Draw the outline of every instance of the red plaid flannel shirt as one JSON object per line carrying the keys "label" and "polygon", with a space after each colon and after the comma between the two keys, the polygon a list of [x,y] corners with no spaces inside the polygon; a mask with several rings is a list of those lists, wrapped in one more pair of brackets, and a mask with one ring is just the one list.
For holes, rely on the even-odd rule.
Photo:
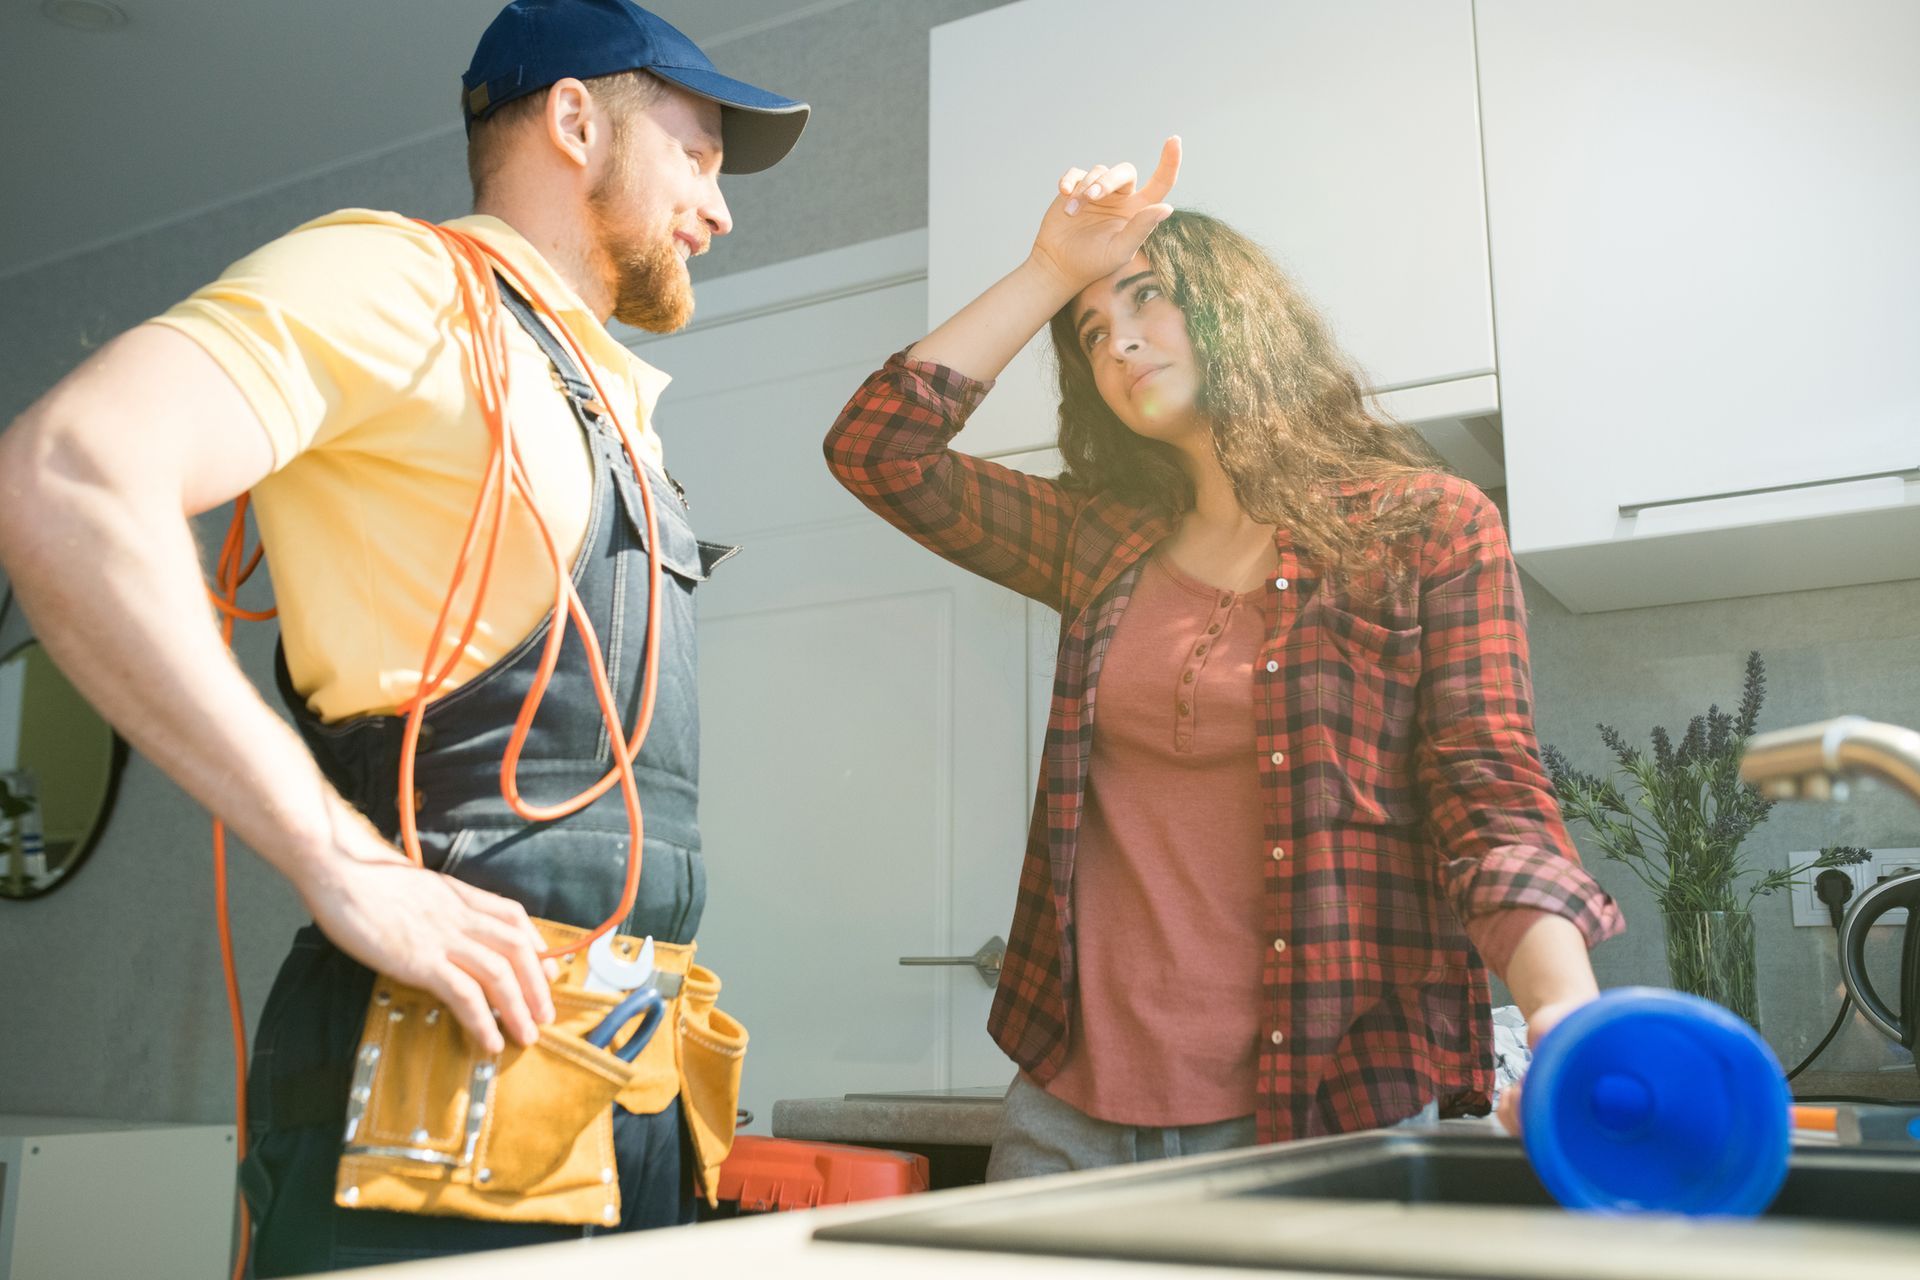
{"label": "red plaid flannel shirt", "polygon": [[[1259,779],[1265,799],[1265,893],[1267,926],[1287,947],[1265,951],[1256,1116],[1263,1142],[1392,1124],[1438,1098],[1445,1114],[1485,1110],[1493,1082],[1488,974],[1458,922],[1513,905],[1559,914],[1576,922],[1591,945],[1621,930],[1619,910],[1580,866],[1538,757],[1519,580],[1496,509],[1474,486],[1436,472],[1401,486],[1432,508],[1411,577],[1369,605],[1320,580],[1281,531],[1278,579],[1266,589],[1271,630],[1256,668]],[[1043,766],[1005,963],[988,1024],[990,1032],[1014,1061],[1044,1084],[1063,1062],[1076,979],[1071,884],[1101,663],[1149,551],[1174,528],[1164,516],[949,450],[946,446],[990,387],[947,367],[895,355],[855,393],[824,442],[829,468],[866,506],[942,557],[1060,611],[1062,627]]]}

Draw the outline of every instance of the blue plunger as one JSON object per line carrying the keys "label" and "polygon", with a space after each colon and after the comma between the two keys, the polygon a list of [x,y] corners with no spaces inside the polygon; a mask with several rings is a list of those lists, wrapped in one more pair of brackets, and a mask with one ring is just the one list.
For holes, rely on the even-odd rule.
{"label": "blue plunger", "polygon": [[1575,1010],[1542,1039],[1525,1080],[1520,1107],[1525,1146],[1535,1172],[1561,1205],[1602,1212],[1663,1212],[1693,1215],[1756,1216],[1770,1206],[1786,1178],[1791,1135],[1791,1099],[1782,1068],[1766,1043],[1745,1020],[1710,1001],[1662,988],[1621,988]]}

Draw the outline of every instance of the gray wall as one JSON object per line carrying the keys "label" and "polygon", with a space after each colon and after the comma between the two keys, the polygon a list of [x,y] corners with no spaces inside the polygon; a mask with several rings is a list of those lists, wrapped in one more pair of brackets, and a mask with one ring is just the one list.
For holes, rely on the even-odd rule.
{"label": "gray wall", "polygon": [[[0,1111],[212,1122],[232,1115],[232,1077],[212,910],[206,816],[145,761],[133,760],[111,828],[88,868],[46,900],[0,907]],[[1602,719],[1632,734],[1738,698],[1742,659],[1750,647],[1767,655],[1773,692],[1762,724],[1777,727],[1849,709],[1920,725],[1920,683],[1908,671],[1920,605],[1920,584],[1903,583],[1589,617],[1570,616],[1536,587],[1531,594],[1540,732],[1588,769],[1605,765],[1593,724]],[[725,46],[716,56],[726,70],[810,97],[817,115],[795,157],[772,172],[727,183],[738,230],[695,267],[706,278],[925,225],[926,29],[994,5],[994,0],[865,1]],[[465,211],[467,194],[458,132],[451,133],[7,280],[10,306],[0,310],[0,421],[8,420],[106,337],[159,311],[256,244],[333,207],[368,204],[441,219]],[[1761,1000],[1767,1031],[1784,1056],[1795,1057],[1826,1028],[1837,978],[1829,939],[1817,930],[1790,930],[1784,900],[1763,906]],[[244,851],[233,858],[236,945],[249,1019],[255,1018],[290,932],[307,918],[297,899]],[[1753,842],[1763,854],[1836,842],[1920,846],[1920,824],[1902,803],[1881,795],[1843,810],[1784,805]],[[1632,876],[1603,862],[1593,869],[1626,907],[1630,932],[1595,954],[1603,983],[1660,982],[1665,975],[1657,916]],[[1830,1064],[1871,1069],[1895,1057],[1869,1033],[1853,1029],[1837,1043]],[[241,629],[240,660],[264,682],[272,633],[255,625]],[[0,639],[0,651],[20,632],[17,616]],[[216,542],[224,517],[209,517],[207,537]]]}

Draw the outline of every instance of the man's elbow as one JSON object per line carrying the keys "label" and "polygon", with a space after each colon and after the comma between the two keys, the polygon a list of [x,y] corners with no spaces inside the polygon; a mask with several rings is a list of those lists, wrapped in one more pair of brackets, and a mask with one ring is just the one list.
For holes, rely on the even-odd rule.
{"label": "man's elbow", "polygon": [[19,415],[0,435],[0,562],[11,569],[12,545],[20,529],[31,526],[42,514],[43,497],[40,489],[37,458],[44,452],[45,415],[36,408]]}
{"label": "man's elbow", "polygon": [[40,543],[70,520],[79,494],[114,488],[125,484],[125,470],[101,448],[99,433],[85,431],[72,412],[44,401],[23,412],[0,436],[0,561],[13,576],[29,545]]}

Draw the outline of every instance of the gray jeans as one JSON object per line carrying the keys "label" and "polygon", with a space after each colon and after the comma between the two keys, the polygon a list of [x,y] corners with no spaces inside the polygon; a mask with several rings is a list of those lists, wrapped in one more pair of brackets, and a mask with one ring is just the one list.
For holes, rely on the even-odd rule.
{"label": "gray jeans", "polygon": [[[1020,1072],[1007,1093],[986,1174],[990,1182],[1214,1152],[1256,1145],[1255,1118],[1250,1115],[1212,1123],[1164,1127],[1129,1126],[1098,1120],[1055,1097]],[[1437,1120],[1437,1103],[1431,1102],[1403,1125]]]}

